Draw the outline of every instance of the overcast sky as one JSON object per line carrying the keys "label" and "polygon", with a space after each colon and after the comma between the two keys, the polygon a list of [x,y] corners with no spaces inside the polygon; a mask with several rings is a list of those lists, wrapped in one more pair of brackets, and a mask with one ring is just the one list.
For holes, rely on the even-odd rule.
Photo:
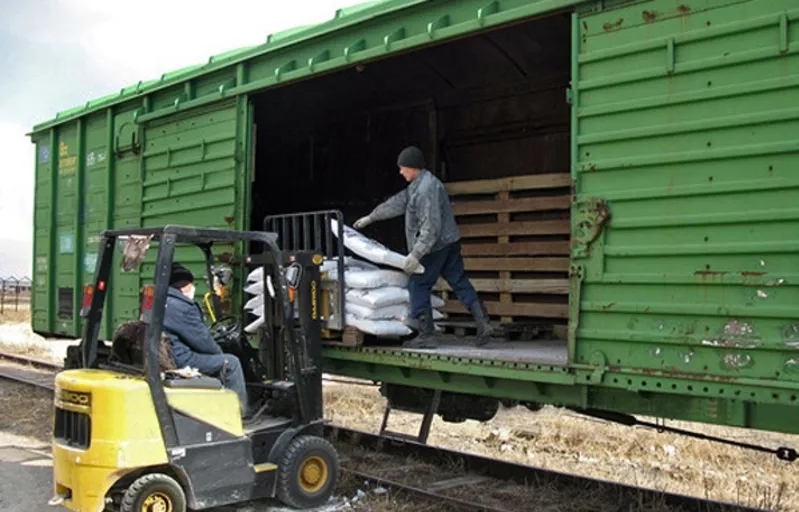
{"label": "overcast sky", "polygon": [[137,0],[133,2],[117,0],[0,0],[0,151],[0,276],[31,275],[34,150],[27,136],[34,124],[53,118],[58,111],[73,107],[145,79],[157,78],[164,72],[207,61],[208,56],[240,47],[263,43],[269,33],[301,25],[316,23],[332,18],[337,8],[362,3],[356,0],[297,0],[286,2],[267,0],[230,0],[205,4],[190,0]]}

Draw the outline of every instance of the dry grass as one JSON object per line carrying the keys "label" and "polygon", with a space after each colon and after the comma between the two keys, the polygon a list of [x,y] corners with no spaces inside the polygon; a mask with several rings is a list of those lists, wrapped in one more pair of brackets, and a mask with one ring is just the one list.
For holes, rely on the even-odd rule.
{"label": "dry grass", "polygon": [[52,355],[48,348],[40,344],[31,343],[21,344],[15,344],[0,342],[0,351],[39,359],[51,359]]}
{"label": "dry grass", "polygon": [[[795,464],[784,463],[772,456],[685,437],[626,427],[584,418],[570,412],[548,407],[536,414],[525,409],[501,410],[492,421],[482,424],[470,421],[460,424],[449,424],[435,418],[429,442],[435,445],[523,463],[558,471],[678,493],[776,510],[799,510],[799,475]],[[376,432],[382,418],[384,402],[376,388],[346,385],[332,385],[325,389],[326,415],[334,424]],[[799,437],[708,425],[670,422],[669,425],[729,438],[771,446],[799,446]],[[418,431],[420,416],[393,411],[389,429],[412,434]]]}
{"label": "dry grass", "polygon": [[26,324],[31,322],[31,312],[29,306],[20,304],[18,311],[14,309],[13,305],[7,305],[4,311],[0,316],[0,324]]}

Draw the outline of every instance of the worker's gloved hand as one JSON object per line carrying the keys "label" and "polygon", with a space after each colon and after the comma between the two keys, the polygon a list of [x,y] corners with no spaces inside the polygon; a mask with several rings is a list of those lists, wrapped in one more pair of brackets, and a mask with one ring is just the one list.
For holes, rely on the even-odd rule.
{"label": "worker's gloved hand", "polygon": [[406,256],[403,262],[403,270],[407,273],[412,274],[417,272],[421,267],[419,260],[412,254],[408,254],[410,255]]}
{"label": "worker's gloved hand", "polygon": [[354,228],[360,230],[373,223],[373,221],[371,217],[367,215],[358,219],[354,224]]}

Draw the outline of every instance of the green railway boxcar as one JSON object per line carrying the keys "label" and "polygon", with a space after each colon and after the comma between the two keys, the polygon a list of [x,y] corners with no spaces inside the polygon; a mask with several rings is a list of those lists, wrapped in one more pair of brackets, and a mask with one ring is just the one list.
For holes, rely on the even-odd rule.
{"label": "green railway boxcar", "polygon": [[[261,45],[230,52],[80,106],[34,128],[36,159],[34,331],[78,337],[81,290],[91,279],[99,232],[105,228],[150,227],[171,223],[242,229],[258,228],[266,215],[337,207],[350,222],[401,185],[394,166],[397,151],[410,142],[423,147],[434,171],[448,183],[463,236],[467,266],[493,317],[508,324],[552,333],[548,342],[513,343],[499,350],[416,352],[387,348],[326,347],[326,371],[373,379],[385,383],[519,401],[533,408],[542,403],[799,433],[799,276],[797,254],[799,245],[799,7],[794,0],[407,0],[383,0],[340,11],[327,23],[272,35]],[[116,274],[105,334],[117,323],[138,316],[140,275]],[[402,227],[389,223],[368,233],[401,250]],[[458,305],[448,301],[447,309],[457,320]]]}

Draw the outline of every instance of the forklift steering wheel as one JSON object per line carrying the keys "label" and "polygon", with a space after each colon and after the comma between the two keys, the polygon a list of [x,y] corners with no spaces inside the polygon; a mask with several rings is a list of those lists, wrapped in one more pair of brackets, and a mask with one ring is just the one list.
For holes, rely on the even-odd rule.
{"label": "forklift steering wheel", "polygon": [[238,317],[233,315],[226,315],[219,318],[211,327],[212,334],[215,340],[219,343],[231,341],[236,342],[241,335],[241,324]]}

